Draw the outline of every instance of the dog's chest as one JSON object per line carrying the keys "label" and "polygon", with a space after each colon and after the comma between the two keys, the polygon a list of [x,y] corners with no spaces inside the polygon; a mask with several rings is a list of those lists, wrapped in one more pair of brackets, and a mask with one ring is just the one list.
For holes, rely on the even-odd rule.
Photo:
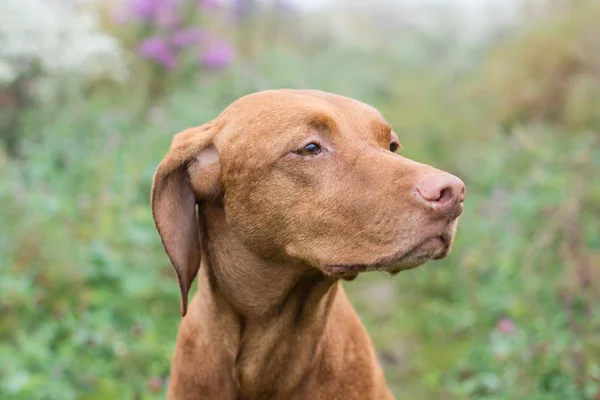
{"label": "dog's chest", "polygon": [[271,398],[289,398],[309,372],[316,358],[314,345],[309,344],[309,338],[305,338],[293,329],[287,329],[279,323],[271,326],[247,326],[245,331],[262,332],[262,335],[252,335],[242,339],[240,348],[235,365],[235,378],[239,388],[242,399],[249,400]]}

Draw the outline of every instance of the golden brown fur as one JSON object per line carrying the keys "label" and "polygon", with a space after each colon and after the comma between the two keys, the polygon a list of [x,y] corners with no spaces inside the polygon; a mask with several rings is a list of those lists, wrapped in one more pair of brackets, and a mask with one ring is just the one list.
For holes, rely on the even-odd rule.
{"label": "golden brown fur", "polygon": [[[182,320],[175,350],[168,393],[168,399],[328,399],[392,399],[371,342],[340,283],[340,279],[352,279],[361,271],[384,270],[393,273],[418,266],[430,259],[445,257],[449,252],[464,198],[464,186],[457,178],[428,166],[406,159],[388,150],[398,139],[377,110],[355,100],[318,91],[277,90],[256,93],[237,100],[213,121],[178,134],[156,173],[152,193],[152,213],[166,251],[176,271],[182,294]],[[306,154],[305,145],[316,142],[322,149],[318,155]],[[188,291],[196,278],[199,288],[188,307]]]}

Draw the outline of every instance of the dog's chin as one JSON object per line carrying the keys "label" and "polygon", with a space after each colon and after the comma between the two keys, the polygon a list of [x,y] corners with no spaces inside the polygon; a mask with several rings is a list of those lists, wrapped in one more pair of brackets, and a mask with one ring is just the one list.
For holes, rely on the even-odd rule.
{"label": "dog's chin", "polygon": [[380,271],[395,275],[402,271],[412,269],[422,265],[430,260],[437,260],[445,258],[450,253],[452,242],[452,235],[437,235],[428,238],[420,242],[415,246],[406,251],[400,252],[392,256],[384,258],[374,263],[338,264],[330,264],[322,266],[323,272],[330,277],[348,280],[353,280],[360,272],[376,271]]}

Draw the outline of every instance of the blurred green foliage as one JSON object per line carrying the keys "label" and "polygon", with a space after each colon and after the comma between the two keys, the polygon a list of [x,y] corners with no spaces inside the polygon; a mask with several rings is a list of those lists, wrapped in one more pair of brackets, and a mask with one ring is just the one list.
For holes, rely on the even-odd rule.
{"label": "blurred green foliage", "polygon": [[169,81],[169,92],[148,102],[147,75],[140,73],[126,87],[98,86],[92,92],[66,96],[61,103],[41,104],[19,111],[20,157],[0,156],[0,399],[163,399],[179,318],[177,284],[154,228],[149,208],[149,192],[154,169],[178,130],[210,120],[237,97],[261,89],[283,87],[316,88],[354,97],[377,106],[392,124],[404,145],[403,155],[451,171],[467,182],[468,197],[452,256],[391,278],[368,273],[345,285],[377,347],[391,386],[399,399],[600,399],[600,142],[600,66],[598,62],[600,10],[596,3],[583,1],[546,17],[533,19],[509,37],[492,43],[459,74],[446,64],[453,52],[437,52],[444,40],[418,35],[399,37],[385,49],[344,48],[329,40],[280,40],[244,35],[244,43],[256,41],[259,52],[225,72]]}

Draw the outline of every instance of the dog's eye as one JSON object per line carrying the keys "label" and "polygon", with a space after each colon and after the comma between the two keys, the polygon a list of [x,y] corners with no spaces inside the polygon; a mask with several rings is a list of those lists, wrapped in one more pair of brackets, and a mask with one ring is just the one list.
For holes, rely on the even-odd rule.
{"label": "dog's eye", "polygon": [[399,144],[395,142],[391,142],[393,143],[390,143],[389,150],[394,153],[398,150],[399,146]]}
{"label": "dog's eye", "polygon": [[304,156],[314,156],[318,155],[321,151],[321,146],[316,143],[310,143],[308,144],[302,148],[296,151],[297,154]]}

